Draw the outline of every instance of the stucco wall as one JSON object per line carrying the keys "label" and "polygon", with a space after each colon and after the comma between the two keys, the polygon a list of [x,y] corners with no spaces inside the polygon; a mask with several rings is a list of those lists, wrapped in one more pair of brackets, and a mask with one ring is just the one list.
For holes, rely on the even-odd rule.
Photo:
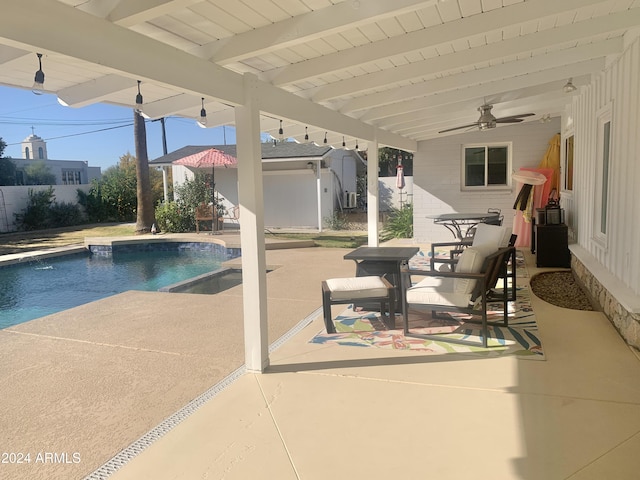
{"label": "stucco wall", "polygon": [[[27,207],[29,200],[29,190],[40,191],[47,190],[50,186],[2,186],[0,189],[0,233],[4,232],[15,231],[17,228],[15,224],[15,214],[20,213]],[[90,191],[91,185],[54,185],[55,200],[59,203],[77,203],[77,190],[82,190],[86,192]]]}

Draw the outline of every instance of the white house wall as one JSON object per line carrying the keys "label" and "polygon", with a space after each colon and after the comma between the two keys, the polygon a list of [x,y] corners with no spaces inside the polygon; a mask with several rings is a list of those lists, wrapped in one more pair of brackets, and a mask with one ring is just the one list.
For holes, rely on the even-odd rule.
{"label": "white house wall", "polygon": [[515,213],[513,206],[517,193],[515,184],[509,191],[493,190],[478,192],[461,191],[461,165],[462,145],[476,143],[512,142],[512,170],[516,171],[523,167],[537,167],[542,160],[547,149],[549,140],[560,131],[560,118],[555,118],[549,123],[532,122],[516,125],[504,126],[484,131],[476,131],[419,142],[418,151],[414,154],[413,173],[414,237],[417,242],[452,241],[452,234],[443,227],[426,218],[427,215],[456,212],[486,212],[488,208],[500,208],[504,217],[504,225],[512,226]]}
{"label": "white house wall", "polygon": [[313,170],[298,170],[271,172],[264,172],[263,177],[265,216],[265,227],[293,227],[314,228],[318,227],[316,175]]}
{"label": "white house wall", "polygon": [[[628,46],[624,53],[601,74],[593,79],[591,84],[581,89],[580,95],[576,96],[565,120],[565,129],[575,134],[574,170],[574,212],[578,229],[577,242],[596,262],[633,292],[637,297],[640,293],[640,198],[638,194],[640,182],[640,66],[640,40],[636,37]],[[603,245],[593,239],[594,226],[595,187],[600,178],[597,172],[598,151],[596,143],[598,113],[609,104],[612,108],[611,129],[610,183],[608,205],[607,244]]]}

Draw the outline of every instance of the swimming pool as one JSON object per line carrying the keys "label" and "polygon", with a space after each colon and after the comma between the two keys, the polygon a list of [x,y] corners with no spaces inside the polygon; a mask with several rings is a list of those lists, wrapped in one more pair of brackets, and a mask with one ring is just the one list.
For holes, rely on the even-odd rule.
{"label": "swimming pool", "polygon": [[122,248],[108,253],[93,254],[87,253],[26,262],[0,268],[0,328],[4,328],[130,290],[156,291],[166,286],[219,269],[222,262],[239,254],[219,246],[212,247],[208,243],[201,248],[194,248],[194,244],[185,245],[175,244],[154,247],[144,246]]}

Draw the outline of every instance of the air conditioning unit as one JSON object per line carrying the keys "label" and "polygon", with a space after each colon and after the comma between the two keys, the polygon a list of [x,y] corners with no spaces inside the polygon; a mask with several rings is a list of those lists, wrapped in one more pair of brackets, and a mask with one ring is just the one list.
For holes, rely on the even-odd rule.
{"label": "air conditioning unit", "polygon": [[355,192],[350,192],[346,191],[345,194],[344,205],[345,203],[345,208],[356,208],[357,204],[357,193]]}

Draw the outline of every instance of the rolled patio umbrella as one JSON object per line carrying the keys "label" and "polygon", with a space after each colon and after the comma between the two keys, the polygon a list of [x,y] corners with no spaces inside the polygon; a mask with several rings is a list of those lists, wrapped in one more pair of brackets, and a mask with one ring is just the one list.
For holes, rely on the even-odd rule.
{"label": "rolled patio umbrella", "polygon": [[398,164],[397,169],[397,173],[396,184],[397,188],[401,190],[404,189],[405,185],[405,180],[403,170],[403,166]]}
{"label": "rolled patio umbrella", "polygon": [[[212,201],[215,194],[215,174],[214,169],[217,167],[237,167],[237,158],[215,148],[211,148],[179,159],[172,162],[175,165],[180,165],[196,169],[211,169],[212,175]],[[212,215],[212,230],[215,230],[215,209]]]}
{"label": "rolled patio umbrella", "polygon": [[405,186],[405,180],[404,176],[403,167],[400,163],[397,167],[396,187],[400,190],[400,206],[402,210],[403,205],[402,192]]}

